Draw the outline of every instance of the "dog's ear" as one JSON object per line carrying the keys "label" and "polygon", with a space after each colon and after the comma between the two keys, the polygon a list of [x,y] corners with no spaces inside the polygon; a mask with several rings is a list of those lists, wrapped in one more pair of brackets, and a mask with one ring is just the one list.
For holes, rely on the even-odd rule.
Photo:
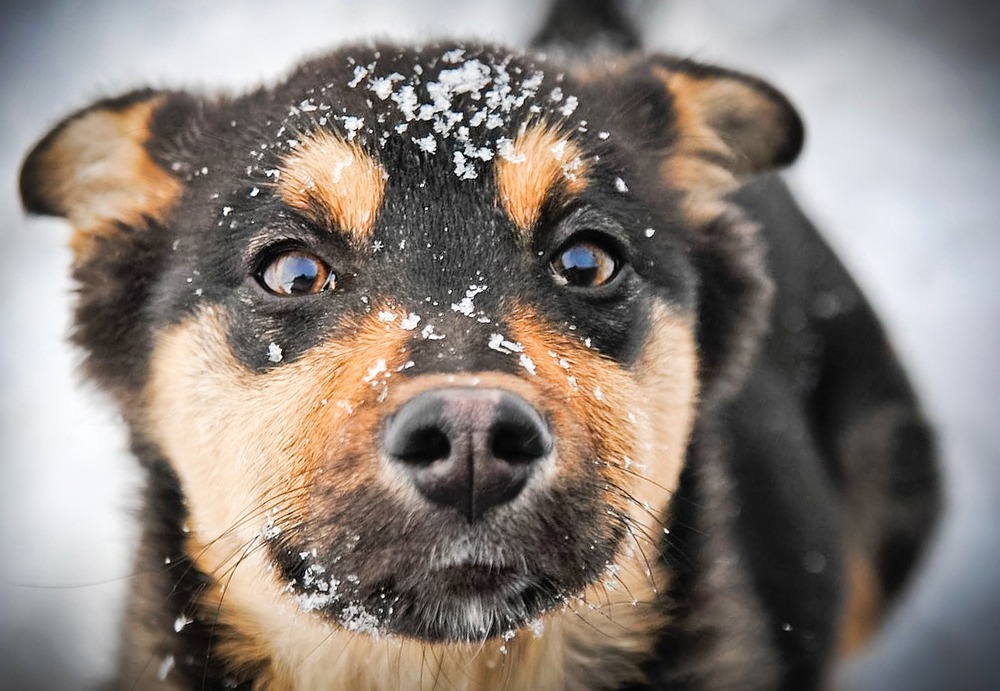
{"label": "dog's ear", "polygon": [[682,60],[659,58],[653,60],[647,67],[656,79],[663,83],[672,102],[678,153],[713,157],[737,176],[761,172],[785,166],[793,162],[801,151],[804,139],[804,128],[798,113],[785,96],[766,82],[745,74]]}
{"label": "dog's ear", "polygon": [[711,223],[723,210],[723,200],[749,177],[788,166],[796,159],[803,146],[804,128],[798,113],[785,96],[764,81],[738,72],[669,57],[655,56],[633,65],[625,83],[635,93],[625,96],[631,102],[646,104],[644,121],[639,125],[662,157],[659,165],[660,179],[671,189],[682,193],[683,211],[696,226]]}
{"label": "dog's ear", "polygon": [[643,126],[657,147],[659,180],[691,230],[691,252],[701,280],[698,314],[703,406],[710,408],[728,399],[742,386],[769,323],[773,286],[767,266],[764,245],[754,218],[732,196],[750,177],[786,166],[795,160],[803,145],[804,127],[795,109],[783,95],[767,83],[744,74],[667,57],[652,57],[632,65],[633,86],[639,90],[631,101],[658,104],[648,108]]}
{"label": "dog's ear", "polygon": [[164,225],[186,186],[173,168],[187,163],[183,151],[197,149],[192,143],[201,101],[182,93],[168,93],[145,90],[98,102],[68,117],[44,137],[28,155],[20,175],[22,203],[29,212],[65,217],[75,227],[71,242],[74,258],[73,274],[79,286],[73,339],[86,350],[85,371],[124,402],[124,410],[131,410],[130,396],[140,387],[149,331],[146,305],[170,241]]}
{"label": "dog's ear", "polygon": [[[122,226],[135,228],[149,221],[162,221],[181,193],[183,186],[179,179],[155,160],[151,150],[154,138],[154,127],[170,129],[190,108],[190,98],[142,89],[117,98],[102,100],[66,118],[36,144],[25,160],[20,177],[22,203],[29,212],[65,217],[77,229],[73,247],[79,250],[79,241],[88,235],[105,233]],[[165,112],[173,122],[163,123]]]}

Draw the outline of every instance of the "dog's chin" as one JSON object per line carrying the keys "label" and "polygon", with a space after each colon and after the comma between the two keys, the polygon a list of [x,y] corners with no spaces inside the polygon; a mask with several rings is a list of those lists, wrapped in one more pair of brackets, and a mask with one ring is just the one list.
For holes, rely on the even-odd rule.
{"label": "dog's chin", "polygon": [[394,630],[403,635],[433,642],[469,642],[488,640],[521,628],[547,611],[559,605],[563,599],[554,583],[547,579],[508,568],[469,564],[440,569],[431,574],[425,588],[401,594],[392,623]]}
{"label": "dog's chin", "polygon": [[269,544],[272,558],[298,605],[342,629],[375,635],[395,635],[437,643],[479,642],[532,626],[546,613],[565,608],[591,584],[599,581],[619,550],[625,533],[596,512],[578,511],[572,524],[550,506],[524,502],[516,511],[498,512],[470,526],[460,515],[432,514],[427,521],[412,521],[403,526],[389,520],[377,530],[344,532],[335,526],[346,524],[347,520],[310,525],[308,530],[287,530]]}
{"label": "dog's chin", "polygon": [[471,643],[501,637],[530,624],[552,608],[561,607],[567,596],[551,580],[509,568],[477,564],[465,564],[438,569],[419,576],[412,574],[402,579],[387,579],[369,592],[352,597],[328,599],[319,593],[298,596],[300,604],[313,609],[342,628],[369,635],[397,635],[435,643]]}

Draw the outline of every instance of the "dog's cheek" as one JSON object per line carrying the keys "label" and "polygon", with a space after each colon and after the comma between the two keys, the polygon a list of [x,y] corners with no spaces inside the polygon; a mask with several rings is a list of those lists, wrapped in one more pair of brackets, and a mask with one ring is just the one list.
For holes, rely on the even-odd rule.
{"label": "dog's cheek", "polygon": [[357,430],[371,429],[387,384],[386,375],[400,366],[408,333],[398,329],[390,332],[374,318],[343,326],[344,340],[331,340],[306,353],[302,358],[259,375],[238,363],[226,341],[227,325],[223,313],[216,308],[203,310],[195,317],[160,334],[155,348],[146,398],[149,402],[144,421],[147,435],[158,444],[180,477],[190,516],[191,540],[202,547],[199,564],[208,574],[226,571],[246,551],[263,567],[266,550],[253,549],[296,529],[322,508],[309,501],[318,474],[329,476],[346,497],[352,490],[377,480],[377,468],[370,439],[362,438]]}
{"label": "dog's cheek", "polygon": [[698,403],[698,358],[693,316],[661,305],[654,307],[649,333],[641,354],[631,371],[636,391],[637,437],[633,468],[623,468],[624,481],[628,482],[642,507],[633,505],[633,515],[649,534],[661,537],[666,518],[663,512],[678,484]]}
{"label": "dog's cheek", "polygon": [[579,431],[566,424],[567,417],[579,425],[591,439],[589,445],[575,445],[576,451],[560,455],[556,484],[587,486],[596,478],[600,484],[599,505],[593,508],[602,514],[612,534],[624,526],[630,543],[648,556],[656,552],[665,520],[664,511],[672,492],[677,485],[697,404],[697,357],[692,316],[660,303],[654,306],[640,357],[628,367],[600,354],[576,339],[547,328],[538,315],[523,305],[514,310],[510,321],[514,338],[524,346],[526,356],[533,362],[536,375],[561,392],[560,400],[550,403],[556,438],[569,439]]}

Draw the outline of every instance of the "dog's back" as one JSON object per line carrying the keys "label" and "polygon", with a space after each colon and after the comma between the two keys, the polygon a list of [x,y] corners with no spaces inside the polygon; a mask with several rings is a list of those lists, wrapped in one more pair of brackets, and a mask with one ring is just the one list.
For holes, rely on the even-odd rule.
{"label": "dog's back", "polygon": [[[719,589],[701,583],[712,559],[742,562],[745,572],[733,578],[749,580],[769,623],[768,642],[779,650],[776,688],[816,688],[820,683],[830,658],[841,658],[860,649],[877,629],[889,606],[901,593],[928,540],[939,509],[939,484],[933,441],[911,389],[863,295],[777,178],[766,176],[748,183],[735,195],[740,205],[759,223],[766,252],[762,259],[773,282],[773,299],[760,352],[737,393],[695,431],[685,482],[674,499],[682,517],[665,552],[675,574],[689,574],[682,599],[719,596]],[[691,615],[691,629],[666,638],[660,647],[668,668],[684,668],[684,660],[712,671],[715,659],[732,654],[723,647],[707,654],[696,632],[704,627],[703,612]],[[713,533],[733,535],[724,552],[710,552]],[[702,505],[714,499],[725,505],[716,512],[684,507]],[[700,567],[691,568],[691,555],[709,549]],[[730,625],[741,615],[726,612]]]}

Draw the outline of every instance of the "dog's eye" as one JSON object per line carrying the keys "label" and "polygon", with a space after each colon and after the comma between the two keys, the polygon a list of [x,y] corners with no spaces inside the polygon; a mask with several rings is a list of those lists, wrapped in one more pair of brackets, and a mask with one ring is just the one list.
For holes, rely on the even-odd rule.
{"label": "dog's eye", "polygon": [[289,250],[273,256],[265,265],[259,276],[259,280],[266,289],[279,296],[300,296],[318,293],[335,287],[336,279],[329,267],[321,260],[311,254],[298,250]]}
{"label": "dog's eye", "polygon": [[609,250],[592,241],[576,241],[562,248],[550,265],[556,282],[562,285],[590,288],[595,288],[606,284],[616,275],[620,263]]}

